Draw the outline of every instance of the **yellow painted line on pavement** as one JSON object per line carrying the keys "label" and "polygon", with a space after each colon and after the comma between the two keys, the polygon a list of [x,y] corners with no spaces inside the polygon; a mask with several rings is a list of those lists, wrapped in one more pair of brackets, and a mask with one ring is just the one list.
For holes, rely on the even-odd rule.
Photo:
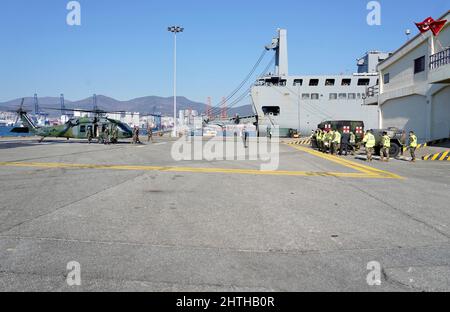
{"label": "yellow painted line on pavement", "polygon": [[396,179],[404,179],[404,178],[396,174],[361,164],[345,159],[335,156],[316,151],[310,148],[306,147],[289,145],[293,148],[327,160],[341,165],[363,173],[371,177],[385,178]]}
{"label": "yellow painted line on pavement", "polygon": [[238,174],[253,175],[282,176],[324,177],[360,178],[384,179],[393,177],[384,176],[377,174],[361,172],[350,173],[340,172],[325,172],[303,171],[267,171],[246,169],[210,168],[182,167],[149,166],[108,165],[94,164],[81,164],[59,163],[48,163],[26,162],[0,162],[0,167],[13,167],[36,168],[50,168],[83,169],[112,170],[137,171],[150,171],[173,172],[206,173]]}

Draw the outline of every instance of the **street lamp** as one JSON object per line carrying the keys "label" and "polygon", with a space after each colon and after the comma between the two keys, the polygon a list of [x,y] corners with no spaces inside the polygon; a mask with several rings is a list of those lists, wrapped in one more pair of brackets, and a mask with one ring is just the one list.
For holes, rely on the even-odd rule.
{"label": "street lamp", "polygon": [[170,26],[172,27],[168,27],[168,31],[173,33],[174,35],[174,83],[173,87],[174,91],[174,123],[173,136],[175,137],[179,136],[177,134],[177,102],[176,89],[176,85],[177,79],[176,81],[177,69],[177,33],[180,33],[184,31],[184,28],[183,28],[179,26]]}

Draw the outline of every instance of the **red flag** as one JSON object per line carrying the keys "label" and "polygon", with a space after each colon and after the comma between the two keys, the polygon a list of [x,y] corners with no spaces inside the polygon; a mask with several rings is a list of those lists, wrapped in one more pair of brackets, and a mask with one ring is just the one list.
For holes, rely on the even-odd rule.
{"label": "red flag", "polygon": [[441,31],[445,25],[447,21],[448,20],[438,20],[440,21],[435,21],[430,24],[429,27],[433,33],[435,35],[433,36],[438,36],[438,35]]}
{"label": "red flag", "polygon": [[431,17],[427,17],[423,22],[419,23],[415,23],[421,33],[424,33],[430,30],[430,24],[431,24],[436,21]]}

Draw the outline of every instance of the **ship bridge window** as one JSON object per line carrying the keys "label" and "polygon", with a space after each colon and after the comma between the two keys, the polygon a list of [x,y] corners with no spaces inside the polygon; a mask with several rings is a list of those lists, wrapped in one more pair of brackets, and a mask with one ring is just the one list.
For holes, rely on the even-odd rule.
{"label": "ship bridge window", "polygon": [[309,86],[318,86],[319,84],[319,79],[310,79]]}
{"label": "ship bridge window", "polygon": [[329,99],[332,100],[336,100],[337,98],[337,93],[330,93],[329,95]]}
{"label": "ship bridge window", "polygon": [[340,93],[339,95],[339,99],[342,100],[346,99],[347,98],[347,94],[345,93]]}
{"label": "ship bridge window", "polygon": [[296,86],[302,86],[303,84],[303,79],[294,79],[294,81],[293,85]]}
{"label": "ship bridge window", "polygon": [[280,107],[278,106],[265,106],[261,108],[263,109],[262,110],[264,114],[265,115],[271,115],[278,116],[280,113]]}
{"label": "ship bridge window", "polygon": [[370,79],[362,78],[363,79],[359,79],[358,82],[358,86],[368,86],[370,83]]}
{"label": "ship bridge window", "polygon": [[325,83],[325,86],[334,86],[335,84],[335,79],[327,79]]}
{"label": "ship bridge window", "polygon": [[385,73],[383,78],[384,84],[388,84],[390,81],[390,73]]}
{"label": "ship bridge window", "polygon": [[356,98],[356,94],[354,93],[349,93],[348,95],[348,99],[351,100],[357,99]]}
{"label": "ship bridge window", "polygon": [[304,93],[302,95],[302,99],[305,100],[311,99],[310,98],[310,94]]}
{"label": "ship bridge window", "polygon": [[286,79],[282,79],[279,77],[273,77],[265,79],[265,82],[266,86],[285,86],[286,84]]}
{"label": "ship bridge window", "polygon": [[341,85],[344,86],[350,86],[351,84],[351,79],[342,79],[342,81]]}
{"label": "ship bridge window", "polygon": [[318,100],[319,98],[319,94],[315,93],[312,93],[311,95],[311,99],[314,100]]}

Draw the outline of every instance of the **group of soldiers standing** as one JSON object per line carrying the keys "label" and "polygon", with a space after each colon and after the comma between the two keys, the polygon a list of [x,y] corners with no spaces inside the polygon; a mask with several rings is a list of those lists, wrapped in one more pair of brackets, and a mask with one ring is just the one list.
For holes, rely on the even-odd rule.
{"label": "group of soldiers standing", "polygon": [[[353,156],[355,151],[359,149],[359,145],[356,141],[356,135],[352,132],[345,132],[341,134],[338,130],[332,129],[317,129],[314,134],[319,151],[333,155],[348,155],[349,151]],[[374,152],[375,154],[376,139],[371,129],[365,132],[362,142],[364,144],[367,156],[367,161],[372,162]],[[391,143],[391,139],[386,131],[384,131],[380,143],[380,160],[388,162],[390,153]],[[415,163],[416,159],[415,151],[418,145],[418,141],[417,137],[413,131],[410,131],[409,135],[408,146],[411,156],[411,161]]]}
{"label": "group of soldiers standing", "polygon": [[[108,125],[99,125],[101,128],[100,134],[98,136],[98,143],[102,143],[106,145],[118,143],[119,135],[119,131],[117,125],[113,124]],[[138,126],[134,126],[132,132],[132,144],[140,144],[141,142],[139,137],[140,133],[140,130]],[[94,134],[94,130],[92,126],[87,126],[87,138],[90,145],[97,134]],[[147,129],[148,142],[153,141],[153,130],[150,124]]]}
{"label": "group of soldiers standing", "polygon": [[355,150],[356,142],[356,135],[352,132],[345,132],[341,134],[338,130],[330,129],[316,129],[315,136],[316,140],[319,151],[325,153],[329,153],[333,155],[348,155],[349,151],[353,156]]}
{"label": "group of soldiers standing", "polygon": [[[103,125],[102,124],[100,133],[98,137],[98,143],[102,143],[106,145],[119,143],[118,142],[119,135],[119,131],[117,125],[113,124],[109,125]],[[92,143],[93,138],[95,137],[94,132],[92,126],[88,126],[87,132],[87,136],[89,144]]]}

